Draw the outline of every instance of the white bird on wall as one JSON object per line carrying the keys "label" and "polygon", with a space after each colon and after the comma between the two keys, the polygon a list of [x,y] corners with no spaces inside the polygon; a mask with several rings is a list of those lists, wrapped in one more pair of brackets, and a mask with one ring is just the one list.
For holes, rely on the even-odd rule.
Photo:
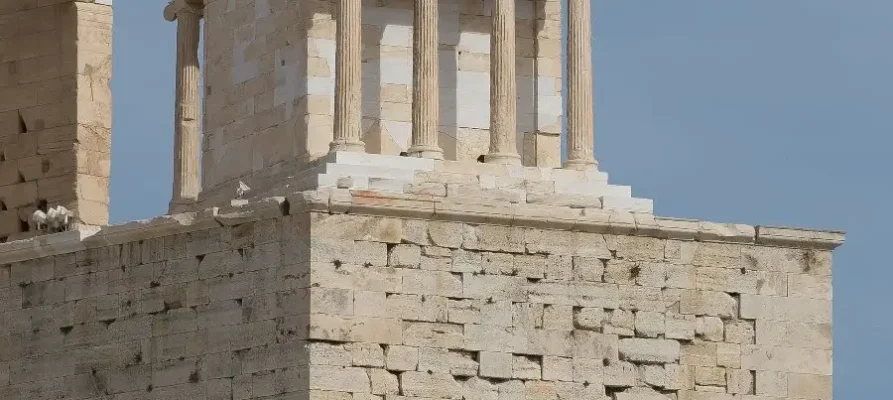
{"label": "white bird on wall", "polygon": [[239,187],[238,187],[236,192],[237,196],[237,199],[241,199],[244,195],[250,191],[251,189],[248,185],[241,181],[239,181]]}
{"label": "white bird on wall", "polygon": [[37,210],[33,213],[32,218],[33,228],[40,232],[44,232],[47,227],[47,214],[40,210]]}
{"label": "white bird on wall", "polygon": [[46,219],[46,225],[49,233],[53,233],[67,231],[70,226],[72,215],[70,211],[63,206],[55,206],[57,207],[50,208],[46,214],[45,221]]}
{"label": "white bird on wall", "polygon": [[58,213],[58,209],[55,207],[50,207],[47,212],[47,227],[48,231],[52,233],[56,231],[56,224]]}

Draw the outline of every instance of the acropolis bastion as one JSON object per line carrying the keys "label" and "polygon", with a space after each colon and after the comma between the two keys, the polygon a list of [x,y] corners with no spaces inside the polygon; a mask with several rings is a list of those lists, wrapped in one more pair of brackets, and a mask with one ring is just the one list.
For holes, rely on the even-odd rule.
{"label": "acropolis bastion", "polygon": [[832,251],[844,242],[843,232],[700,221],[654,215],[652,200],[634,196],[631,187],[615,184],[598,165],[599,138],[618,133],[594,131],[592,5],[586,0],[178,0],[158,3],[158,13],[177,34],[169,52],[176,54],[174,116],[168,133],[174,140],[170,212],[151,219],[109,225],[109,192],[112,92],[112,0],[0,0],[0,400],[830,400],[832,396]]}

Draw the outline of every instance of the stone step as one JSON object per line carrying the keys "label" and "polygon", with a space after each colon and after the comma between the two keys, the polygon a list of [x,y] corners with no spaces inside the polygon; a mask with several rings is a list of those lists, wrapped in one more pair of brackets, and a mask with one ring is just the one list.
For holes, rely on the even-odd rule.
{"label": "stone step", "polygon": [[596,197],[607,196],[632,198],[632,192],[630,186],[604,184],[582,184],[579,182],[555,182],[555,193],[562,193],[580,195],[586,195]]}
{"label": "stone step", "polygon": [[607,209],[627,211],[639,213],[653,213],[653,200],[649,199],[627,197],[603,196],[601,198],[603,209]]}
{"label": "stone step", "polygon": [[335,152],[326,156],[326,163],[331,164],[339,164],[359,166],[382,167],[403,170],[428,171],[433,171],[436,160],[412,157],[372,154],[348,152]]}
{"label": "stone step", "polygon": [[388,179],[370,178],[368,182],[368,189],[373,190],[391,193],[404,193],[405,186],[413,182],[405,180]]}
{"label": "stone step", "polygon": [[356,177],[378,178],[385,179],[393,179],[411,181],[415,178],[416,170],[410,169],[395,168],[387,166],[373,165],[341,164],[329,163],[325,165],[325,174],[332,175]]}
{"label": "stone step", "polygon": [[[653,213],[653,200],[633,198],[631,186],[607,184],[608,174],[597,171],[581,171],[524,167],[512,167],[478,164],[459,165],[458,163],[406,157],[344,152],[337,152],[325,156],[319,164],[292,177],[290,186],[303,189],[324,188],[340,188],[404,194],[414,184],[429,185],[428,189],[450,198],[474,198],[483,201],[508,201],[514,203],[530,203],[556,206],[612,209],[643,213]],[[527,190],[533,190],[537,193],[529,200]]]}

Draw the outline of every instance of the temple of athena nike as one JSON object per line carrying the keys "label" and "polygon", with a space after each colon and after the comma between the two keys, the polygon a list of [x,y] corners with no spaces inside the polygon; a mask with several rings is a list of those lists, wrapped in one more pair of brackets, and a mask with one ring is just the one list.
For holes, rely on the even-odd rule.
{"label": "temple of athena nike", "polygon": [[592,4],[585,0],[173,0],[145,18],[166,18],[177,32],[171,73],[176,76],[172,194],[168,213],[149,220],[108,224],[111,140],[113,0],[0,0],[0,400],[39,400],[829,400],[832,396],[832,251],[845,241],[842,232],[713,222],[654,216],[652,200],[634,197],[630,186],[612,184],[598,165],[598,137],[617,133],[593,131]]}

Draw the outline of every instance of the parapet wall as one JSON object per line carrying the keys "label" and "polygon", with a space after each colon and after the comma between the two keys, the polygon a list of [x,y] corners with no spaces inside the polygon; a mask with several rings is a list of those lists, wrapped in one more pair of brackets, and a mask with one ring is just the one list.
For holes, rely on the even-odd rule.
{"label": "parapet wall", "polygon": [[300,193],[282,198],[82,232],[75,231],[0,245],[0,399],[92,398],[151,399],[205,398],[210,399],[498,399],[831,399],[831,250],[843,241],[841,233],[706,223],[687,220],[635,217],[629,212],[604,210],[551,220],[523,210],[535,207],[523,204],[472,207],[458,200],[336,189]]}
{"label": "parapet wall", "polygon": [[111,97],[109,82],[111,75],[112,11],[108,1],[54,1],[46,2],[6,0],[0,3],[0,242],[33,235],[30,219],[34,210],[61,205],[73,210],[81,222],[94,226],[108,223],[108,183],[110,163]]}

